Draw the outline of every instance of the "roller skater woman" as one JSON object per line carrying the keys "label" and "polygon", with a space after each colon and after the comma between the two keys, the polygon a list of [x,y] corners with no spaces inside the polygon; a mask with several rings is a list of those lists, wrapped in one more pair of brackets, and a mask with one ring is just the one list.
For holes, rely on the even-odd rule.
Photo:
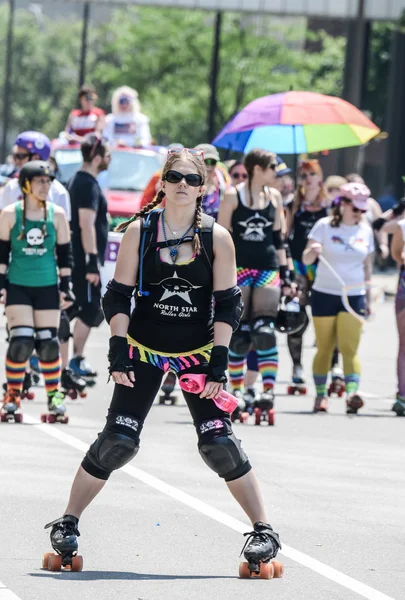
{"label": "roller skater woman", "polygon": [[[288,242],[294,266],[295,279],[300,292],[300,301],[302,306],[306,306],[309,301],[309,296],[316,272],[316,264],[306,265],[302,262],[302,255],[306,246],[308,235],[314,225],[318,220],[327,216],[326,204],[327,200],[327,192],[323,182],[323,175],[322,170],[317,160],[308,160],[301,163],[298,170],[298,187],[293,200],[286,208]],[[303,336],[308,325],[308,320],[301,330],[287,337],[288,347],[293,363],[292,381],[294,386],[304,386],[305,380],[302,365],[302,354]]]}
{"label": "roller skater woman", "polygon": [[[196,427],[199,451],[205,463],[225,481],[229,489],[253,523],[250,541],[244,551],[252,570],[265,576],[270,565],[264,564],[276,555],[280,545],[278,536],[268,524],[257,482],[248,459],[232,430],[229,415],[221,411],[212,400],[221,390],[226,379],[228,347],[232,332],[238,325],[241,311],[240,291],[236,284],[234,249],[230,235],[200,211],[206,174],[202,153],[187,149],[178,152],[170,151],[162,173],[162,188],[157,198],[132,219],[121,243],[115,274],[103,299],[103,310],[111,328],[109,359],[111,375],[116,384],[105,427],[88,451],[77,473],[64,516],[51,523],[51,544],[59,555],[45,559],[51,569],[65,564],[79,570],[82,562],[76,555],[79,518],[84,510],[101,490],[113,471],[122,467],[135,457],[139,449],[140,434],[165,372],[172,370],[178,373],[205,373],[207,377],[205,388],[200,395],[183,392]],[[130,315],[130,304],[135,285],[138,293],[134,312]],[[149,212],[166,197],[166,210]],[[215,299],[215,314],[212,321],[212,294]],[[169,235],[174,229],[180,237]]]}
{"label": "roller skater woman", "polygon": [[71,261],[70,232],[64,210],[46,200],[54,175],[48,164],[42,161],[32,161],[23,166],[19,175],[19,183],[24,196],[22,201],[6,207],[0,215],[0,294],[4,303],[10,338],[6,359],[7,392],[3,401],[3,413],[9,414],[20,420],[20,400],[27,362],[35,348],[45,383],[49,412],[53,420],[67,421],[65,416],[64,395],[59,391],[60,373],[61,368],[57,330],[59,324],[60,306],[68,307],[74,299],[70,291]]}
{"label": "roller skater woman", "polygon": [[278,354],[274,324],[277,313],[281,285],[284,293],[291,293],[289,272],[286,265],[286,254],[281,233],[282,223],[282,201],[279,192],[271,187],[274,182],[277,163],[275,154],[255,148],[245,156],[244,164],[248,174],[247,181],[238,185],[227,192],[221,205],[218,220],[221,225],[231,231],[236,250],[238,284],[241,288],[245,310],[242,322],[231,338],[229,370],[233,393],[241,398],[241,411],[252,412],[252,398],[250,394],[243,394],[243,386],[247,355],[252,348],[257,352],[258,369],[263,381],[263,391],[259,399],[254,402],[254,406],[263,411],[272,411],[274,399],[273,389],[277,374]]}
{"label": "roller skater woman", "polygon": [[[353,290],[348,292],[349,303],[353,310],[361,315],[366,316],[370,309],[370,298],[364,282],[371,280],[372,254],[374,250],[373,231],[363,218],[368,209],[367,200],[371,192],[364,184],[349,183],[341,186],[339,201],[333,209],[332,216],[323,218],[316,223],[309,235],[307,246],[303,255],[304,264],[311,265],[322,255],[341,278],[347,286],[354,286]],[[333,352],[336,344],[342,354],[347,397],[346,400],[347,414],[357,413],[364,403],[358,392],[360,377],[360,364],[357,353],[362,327],[361,321],[347,311],[342,302],[342,285],[326,265],[320,262],[317,269],[311,297],[312,312],[317,344],[317,351],[313,363],[313,374],[316,390],[314,412],[327,412],[326,384]]]}

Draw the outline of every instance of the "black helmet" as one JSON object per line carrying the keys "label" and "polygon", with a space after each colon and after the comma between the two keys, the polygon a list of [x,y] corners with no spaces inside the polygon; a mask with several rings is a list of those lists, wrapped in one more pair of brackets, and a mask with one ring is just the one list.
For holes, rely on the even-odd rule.
{"label": "black helmet", "polygon": [[47,176],[51,178],[51,180],[55,180],[55,175],[54,171],[50,165],[44,161],[36,160],[26,163],[21,169],[19,176],[19,185],[23,193],[27,194],[31,192],[31,188],[30,183],[34,177],[39,176]]}
{"label": "black helmet", "polygon": [[299,331],[305,327],[308,321],[308,317],[304,307],[300,305],[298,298],[291,299],[288,297],[283,296],[280,301],[278,312],[275,325],[277,332],[289,334],[293,334]]}

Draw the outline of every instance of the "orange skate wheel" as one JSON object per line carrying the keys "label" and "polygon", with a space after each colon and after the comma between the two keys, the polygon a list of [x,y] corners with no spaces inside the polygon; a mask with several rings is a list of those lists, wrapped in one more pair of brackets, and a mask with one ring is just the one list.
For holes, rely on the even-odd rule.
{"label": "orange skate wheel", "polygon": [[287,394],[290,395],[295,395],[295,388],[292,386],[288,386],[287,389]]}
{"label": "orange skate wheel", "polygon": [[284,572],[284,568],[282,563],[277,561],[273,561],[272,564],[273,564],[274,572],[274,578],[280,578],[282,577]]}
{"label": "orange skate wheel", "polygon": [[272,579],[274,576],[274,568],[273,563],[269,562],[267,563],[261,563],[260,566],[260,578],[263,579]]}
{"label": "orange skate wheel", "polygon": [[80,555],[78,555],[72,558],[71,572],[79,572],[83,570],[83,557]]}
{"label": "orange skate wheel", "polygon": [[68,394],[69,396],[72,400],[76,400],[78,396],[77,391],[75,390],[69,390]]}
{"label": "orange skate wheel", "polygon": [[42,563],[42,569],[48,569],[48,563],[49,557],[53,556],[54,554],[55,553],[50,552],[43,554]]}
{"label": "orange skate wheel", "polygon": [[247,562],[241,562],[239,566],[239,577],[242,578],[253,578],[258,577],[261,575],[258,573],[252,572],[249,568],[249,566]]}
{"label": "orange skate wheel", "polygon": [[26,398],[29,400],[33,400],[35,396],[36,395],[32,392],[27,392],[26,394]]}
{"label": "orange skate wheel", "polygon": [[62,557],[59,555],[55,554],[51,554],[48,558],[48,570],[51,571],[60,571],[62,567]]}
{"label": "orange skate wheel", "polygon": [[56,422],[56,415],[54,414],[48,414],[46,417],[46,422],[50,424],[52,424]]}
{"label": "orange skate wheel", "polygon": [[299,389],[299,394],[302,395],[306,395],[307,393],[307,388],[305,387],[303,387]]}
{"label": "orange skate wheel", "polygon": [[83,392],[79,392],[81,393],[79,394],[81,398],[86,398],[87,396],[87,392],[85,391],[81,391]]}

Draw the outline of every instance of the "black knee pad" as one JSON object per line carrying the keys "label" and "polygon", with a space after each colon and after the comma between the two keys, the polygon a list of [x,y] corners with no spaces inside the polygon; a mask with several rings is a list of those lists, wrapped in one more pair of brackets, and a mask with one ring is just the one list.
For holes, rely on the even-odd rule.
{"label": "black knee pad", "polygon": [[47,328],[35,329],[36,336],[35,347],[38,357],[41,361],[48,362],[55,361],[59,356],[59,340],[57,336],[57,329],[51,327]]}
{"label": "black knee pad", "polygon": [[88,304],[81,310],[79,312],[77,316],[84,324],[91,328],[95,328],[99,327],[104,320],[104,314],[100,306],[93,304]]}
{"label": "black knee pad", "polygon": [[58,334],[59,342],[64,343],[68,342],[71,336],[70,327],[70,322],[67,314],[65,310],[61,312]]}
{"label": "black knee pad", "polygon": [[275,322],[274,318],[270,317],[260,317],[255,319],[252,323],[252,339],[253,347],[257,350],[268,350],[276,346],[275,326]]}
{"label": "black knee pad", "polygon": [[200,454],[205,463],[222,478],[226,481],[231,481],[239,478],[246,474],[251,468],[249,461],[241,446],[240,442],[235,436],[232,430],[231,424],[229,418],[217,418],[219,419],[206,420],[197,425],[198,440],[198,446]]}
{"label": "black knee pad", "polygon": [[232,335],[230,343],[230,351],[237,355],[242,356],[246,356],[248,353],[252,343],[250,322],[242,321],[239,326],[239,327]]}
{"label": "black knee pad", "polygon": [[110,413],[107,418],[107,422],[103,431],[99,434],[97,439],[90,447],[82,463],[83,468],[90,474],[97,478],[107,480],[112,472],[122,467],[132,460],[136,455],[139,449],[140,441],[140,435],[144,422],[129,415],[114,413]]}
{"label": "black knee pad", "polygon": [[26,362],[31,356],[35,346],[35,341],[34,337],[35,333],[33,328],[22,326],[20,327],[14,327],[10,329],[9,336],[9,344],[7,354],[7,358],[11,361],[19,363]]}

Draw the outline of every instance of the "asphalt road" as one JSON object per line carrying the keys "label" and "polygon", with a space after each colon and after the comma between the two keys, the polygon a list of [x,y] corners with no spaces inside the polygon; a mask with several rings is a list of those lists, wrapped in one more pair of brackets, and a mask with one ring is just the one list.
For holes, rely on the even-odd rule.
{"label": "asphalt road", "polygon": [[[201,600],[209,598],[300,600],[344,600],[362,598],[376,600],[405,599],[405,486],[404,459],[405,419],[398,418],[390,411],[395,391],[395,356],[397,344],[392,301],[378,306],[376,321],[367,325],[360,351],[364,372],[361,386],[367,405],[358,416],[346,416],[342,399],[332,400],[329,414],[312,415],[313,387],[310,383],[308,397],[289,397],[284,394],[291,368],[284,341],[280,335],[280,371],[277,392],[275,427],[235,424],[235,428],[258,474],[273,528],[280,533],[285,552],[279,555],[285,566],[285,577],[279,580],[240,580],[237,576],[240,551],[244,542],[242,532],[251,530],[248,521],[221,481],[204,465],[196,449],[196,436],[184,401],[175,406],[154,406],[144,428],[140,453],[127,469],[114,474],[105,488],[81,519],[80,553],[85,557],[83,573],[53,573],[40,570],[42,553],[51,549],[44,524],[62,515],[73,477],[88,444],[101,429],[112,390],[106,375],[107,328],[103,326],[91,336],[87,357],[100,372],[98,383],[84,400],[68,401],[69,425],[41,425],[38,420],[46,402],[43,388],[37,388],[35,401],[24,401],[25,424],[0,424],[0,487],[1,491],[0,600],[43,600],[74,598],[85,600]],[[312,330],[306,334],[305,366],[308,379],[314,350]],[[1,343],[0,360],[3,365],[6,345]],[[0,339],[4,340],[4,321],[0,320]]]}

